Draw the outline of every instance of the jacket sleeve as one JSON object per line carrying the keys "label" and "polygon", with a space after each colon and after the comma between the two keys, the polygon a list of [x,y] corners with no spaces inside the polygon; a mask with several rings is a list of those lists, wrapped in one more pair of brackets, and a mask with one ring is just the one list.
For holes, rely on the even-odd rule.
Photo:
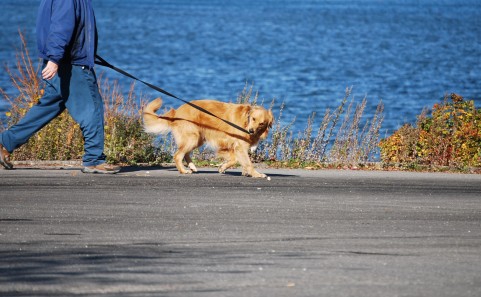
{"label": "jacket sleeve", "polygon": [[49,32],[46,43],[46,53],[49,60],[58,64],[64,57],[67,48],[71,42],[73,33],[75,29],[75,13],[74,0],[52,0],[52,6],[51,23]]}

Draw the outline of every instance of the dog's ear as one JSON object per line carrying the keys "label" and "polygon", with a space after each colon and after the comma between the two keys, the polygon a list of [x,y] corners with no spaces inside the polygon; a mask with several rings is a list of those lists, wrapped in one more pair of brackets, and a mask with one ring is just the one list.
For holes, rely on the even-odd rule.
{"label": "dog's ear", "polygon": [[236,107],[235,112],[235,119],[233,119],[243,127],[245,128],[249,126],[250,122],[251,107],[248,105],[240,104]]}
{"label": "dog's ear", "polygon": [[244,106],[244,109],[243,118],[246,119],[247,123],[251,122],[250,121],[251,114],[252,110],[252,106],[248,105]]}
{"label": "dog's ear", "polygon": [[272,128],[273,122],[274,122],[274,118],[273,115],[272,110],[269,109],[268,112],[268,128]]}

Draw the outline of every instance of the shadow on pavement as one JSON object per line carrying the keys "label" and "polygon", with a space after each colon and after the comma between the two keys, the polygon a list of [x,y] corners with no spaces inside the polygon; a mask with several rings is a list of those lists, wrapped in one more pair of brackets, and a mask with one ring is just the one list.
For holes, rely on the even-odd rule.
{"label": "shadow on pavement", "polygon": [[[139,166],[125,166],[127,167],[122,167],[120,173],[131,173],[149,171],[153,172],[156,171],[168,171],[177,172],[177,168],[174,166],[145,166],[147,167]],[[210,174],[208,175],[230,176],[234,176],[243,177],[241,171],[238,169],[234,169],[226,172],[222,174],[219,173],[216,168],[212,168],[208,169],[200,168],[197,172],[191,175],[203,175]],[[295,177],[298,175],[284,174],[277,174],[265,173],[270,177]],[[261,170],[262,174],[265,172]]]}

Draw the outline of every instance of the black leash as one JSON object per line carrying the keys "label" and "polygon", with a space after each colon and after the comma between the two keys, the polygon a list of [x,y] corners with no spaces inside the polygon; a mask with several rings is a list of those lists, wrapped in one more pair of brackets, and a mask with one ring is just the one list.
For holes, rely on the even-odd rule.
{"label": "black leash", "polygon": [[250,132],[243,128],[229,121],[223,119],[219,117],[207,110],[199,106],[178,97],[156,86],[142,80],[130,74],[123,70],[116,67],[109,63],[98,55],[95,55],[95,64],[106,67],[110,68],[120,73],[125,76],[129,77],[140,82],[161,93],[179,100],[191,106],[192,107],[197,109],[218,119],[235,128],[245,133],[250,134]]}

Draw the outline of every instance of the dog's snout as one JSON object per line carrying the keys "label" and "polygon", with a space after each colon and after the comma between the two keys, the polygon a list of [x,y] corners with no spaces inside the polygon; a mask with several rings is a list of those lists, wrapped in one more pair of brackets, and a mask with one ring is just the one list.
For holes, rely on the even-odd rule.
{"label": "dog's snout", "polygon": [[255,131],[253,128],[250,128],[249,131],[249,133],[253,134]]}

